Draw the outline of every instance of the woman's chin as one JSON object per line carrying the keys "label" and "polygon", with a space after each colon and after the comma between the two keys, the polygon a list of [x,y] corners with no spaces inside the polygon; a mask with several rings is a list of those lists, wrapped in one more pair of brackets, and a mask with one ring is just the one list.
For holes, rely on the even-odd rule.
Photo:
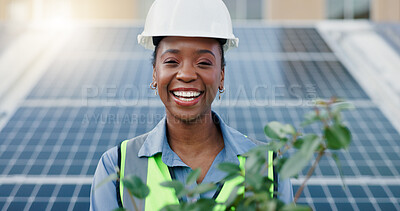
{"label": "woman's chin", "polygon": [[[178,121],[178,122],[194,124],[202,123],[203,120],[204,122],[204,117],[205,117],[210,114],[209,113],[195,109],[183,109],[173,108],[171,109],[167,108],[167,114],[168,112],[172,118],[167,119],[170,121]],[[210,107],[209,111],[211,109]]]}

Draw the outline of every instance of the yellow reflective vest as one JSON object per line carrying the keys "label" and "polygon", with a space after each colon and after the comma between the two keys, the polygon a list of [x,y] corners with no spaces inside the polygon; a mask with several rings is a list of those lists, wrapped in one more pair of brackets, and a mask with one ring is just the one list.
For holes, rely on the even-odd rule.
{"label": "yellow reflective vest", "polygon": [[[137,175],[149,187],[150,192],[144,201],[134,198],[136,205],[147,211],[159,210],[167,205],[175,204],[179,204],[179,201],[175,194],[174,189],[161,186],[160,183],[167,181],[173,181],[167,165],[162,162],[161,157],[161,152],[151,157],[145,157],[139,158],[137,155],[139,150],[147,136],[145,133],[144,135],[128,140],[121,142],[118,149],[118,164],[120,171],[120,180],[129,175]],[[229,180],[224,183],[217,196],[215,199],[217,203],[224,203],[228,198],[235,187],[243,181],[243,177],[236,177],[235,179]],[[117,181],[117,196],[119,207],[127,207],[132,206],[132,200],[127,190],[121,182]],[[268,178],[272,180],[276,180],[276,174],[272,165],[270,165],[268,169]],[[246,158],[242,156],[238,156],[240,163],[240,167],[243,171]],[[268,151],[268,161],[272,161],[274,156],[272,151]],[[237,194],[240,194],[244,192],[244,187],[240,187]],[[214,210],[224,210],[225,206],[219,206]],[[271,187],[271,192],[277,191],[273,184]]]}

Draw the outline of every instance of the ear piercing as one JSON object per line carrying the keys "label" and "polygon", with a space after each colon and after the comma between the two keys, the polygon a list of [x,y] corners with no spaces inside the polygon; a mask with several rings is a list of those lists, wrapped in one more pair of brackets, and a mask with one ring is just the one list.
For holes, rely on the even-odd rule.
{"label": "ear piercing", "polygon": [[157,82],[153,81],[150,83],[150,88],[155,91],[155,95],[157,95],[158,94],[157,89]]}
{"label": "ear piercing", "polygon": [[221,88],[218,89],[219,93],[219,101],[221,98],[221,94],[225,92],[225,88],[223,86],[222,90]]}

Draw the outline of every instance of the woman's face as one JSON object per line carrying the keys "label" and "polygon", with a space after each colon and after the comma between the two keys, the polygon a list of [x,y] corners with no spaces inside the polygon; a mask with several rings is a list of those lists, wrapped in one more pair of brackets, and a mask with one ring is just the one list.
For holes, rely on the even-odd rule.
{"label": "woman's face", "polygon": [[153,80],[157,82],[157,86],[159,95],[166,108],[167,116],[171,116],[176,118],[185,122],[192,122],[199,119],[203,115],[209,114],[211,110],[211,105],[215,97],[219,87],[223,87],[224,77],[224,69],[221,64],[221,59],[220,44],[214,39],[209,38],[177,37],[165,37],[159,44],[156,58],[156,62],[153,68]]}

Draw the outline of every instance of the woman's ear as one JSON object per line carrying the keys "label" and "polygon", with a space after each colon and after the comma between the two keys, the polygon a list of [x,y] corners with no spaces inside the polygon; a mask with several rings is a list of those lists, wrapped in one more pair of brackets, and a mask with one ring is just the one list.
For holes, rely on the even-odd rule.
{"label": "woman's ear", "polygon": [[224,87],[224,79],[225,71],[225,67],[222,67],[221,72],[221,77],[220,86],[218,87]]}
{"label": "woman's ear", "polygon": [[156,81],[157,77],[156,73],[156,69],[154,65],[153,68],[153,77],[152,75],[153,81]]}

